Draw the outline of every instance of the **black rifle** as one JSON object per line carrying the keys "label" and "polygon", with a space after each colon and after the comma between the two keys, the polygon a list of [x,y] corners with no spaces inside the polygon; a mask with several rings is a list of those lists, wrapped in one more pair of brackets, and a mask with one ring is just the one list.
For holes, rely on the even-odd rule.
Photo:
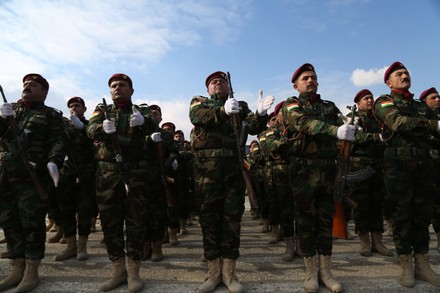
{"label": "black rifle", "polygon": [[[115,159],[118,166],[125,189],[130,211],[136,224],[139,223],[135,204],[130,196],[130,186],[129,186],[126,174],[127,174],[126,168],[125,164],[123,160],[121,147],[118,142],[118,137],[117,132],[113,132],[110,136],[115,156]],[[103,98],[103,102],[104,108],[105,119],[109,119],[109,116],[107,104],[105,98]]]}
{"label": "black rifle", "polygon": [[[17,122],[13,116],[8,116],[7,119],[9,123],[12,134],[16,140],[20,156],[36,188],[38,193],[41,200],[47,200],[48,196],[45,190],[41,184],[34,169],[37,165],[33,162],[29,161],[21,143],[19,135],[20,131]],[[0,85],[0,90],[4,103],[8,103],[2,88]]]}
{"label": "black rifle", "polygon": [[[252,208],[258,208],[258,204],[255,198],[255,195],[250,175],[248,170],[244,167],[247,162],[245,161],[244,144],[246,140],[243,136],[243,129],[241,121],[238,113],[231,115],[231,122],[233,127],[236,140],[236,149],[238,157],[238,161],[242,175],[244,179],[246,187],[248,197]],[[229,88],[229,99],[234,98],[233,94],[234,94],[231,82],[230,74],[231,73],[227,72],[227,80]]]}
{"label": "black rifle", "polygon": [[76,183],[78,184],[82,198],[83,198],[83,207],[85,208],[89,208],[92,206],[90,200],[88,193],[85,187],[81,178],[82,176],[76,161],[74,158],[70,148],[70,146],[66,145],[65,150],[66,150],[67,158],[66,160],[75,173],[76,179]]}
{"label": "black rifle", "polygon": [[161,141],[154,144],[156,144],[156,149],[158,154],[159,160],[159,166],[162,184],[164,188],[168,207],[173,207],[175,206],[175,202],[174,197],[172,193],[168,184],[168,180],[165,171],[165,162],[164,164],[165,158],[165,153],[164,151],[162,142]]}

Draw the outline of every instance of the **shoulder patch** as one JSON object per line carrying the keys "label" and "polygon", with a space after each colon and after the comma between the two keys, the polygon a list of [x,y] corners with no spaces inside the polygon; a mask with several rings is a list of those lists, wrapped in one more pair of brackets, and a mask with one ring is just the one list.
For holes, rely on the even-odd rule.
{"label": "shoulder patch", "polygon": [[380,102],[381,109],[382,108],[384,108],[389,107],[394,105],[395,104],[391,101],[384,101]]}
{"label": "shoulder patch", "polygon": [[192,109],[196,107],[203,105],[201,104],[207,99],[201,96],[196,96],[198,97],[194,97],[191,103],[190,108],[191,109]]}
{"label": "shoulder patch", "polygon": [[290,103],[289,103],[285,105],[285,108],[289,111],[297,109],[301,107],[300,103],[295,101]]}

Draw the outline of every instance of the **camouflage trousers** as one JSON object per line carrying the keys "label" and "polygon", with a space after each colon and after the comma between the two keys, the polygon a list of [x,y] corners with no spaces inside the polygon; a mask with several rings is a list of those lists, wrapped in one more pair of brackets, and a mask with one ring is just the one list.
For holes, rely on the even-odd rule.
{"label": "camouflage trousers", "polygon": [[384,164],[384,179],[388,195],[392,199],[394,199],[397,206],[397,212],[394,218],[393,240],[398,254],[408,254],[415,253],[426,254],[429,249],[429,232],[428,228],[431,222],[435,197],[434,191],[435,187],[434,174],[434,162],[429,156],[419,157],[407,157],[403,158],[396,156],[385,157]]}
{"label": "camouflage trousers", "polygon": [[148,189],[147,198],[148,196],[147,207],[146,241],[152,242],[161,241],[164,237],[164,232],[168,225],[167,208],[167,202],[166,195],[162,181],[160,175],[159,168],[148,167],[147,170],[148,176],[146,180],[146,185]]}
{"label": "camouflage trousers", "polygon": [[[134,163],[126,163],[127,172],[125,178],[131,191],[127,194],[123,176],[116,163],[102,162],[98,162],[96,177],[97,202],[100,215],[101,223],[108,255],[110,260],[117,260],[125,255],[124,246],[126,246],[126,253],[129,258],[135,260],[141,260],[143,253],[143,249],[145,238],[145,233],[147,202],[147,197],[148,191],[145,183],[147,176],[146,162],[143,161]],[[125,225],[126,241],[124,241],[124,223]]]}
{"label": "camouflage trousers", "polygon": [[330,160],[308,160],[297,159],[290,165],[291,183],[292,190],[296,208],[296,222],[301,245],[302,257],[308,257],[313,256],[317,253],[321,255],[331,255],[333,238],[332,233],[333,217],[335,209],[335,204],[332,196],[336,173],[334,161]]}
{"label": "camouflage trousers", "polygon": [[239,257],[240,235],[241,221],[244,210],[245,192],[245,187],[244,180],[240,171],[236,158],[199,158],[195,164],[195,180],[196,188],[201,195],[201,200],[200,221],[203,237],[204,256],[209,260],[220,258],[236,259]]}

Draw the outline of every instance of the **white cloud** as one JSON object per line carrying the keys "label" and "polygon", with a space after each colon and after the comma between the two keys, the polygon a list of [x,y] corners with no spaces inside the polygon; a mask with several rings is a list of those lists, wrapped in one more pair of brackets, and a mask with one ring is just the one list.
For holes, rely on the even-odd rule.
{"label": "white cloud", "polygon": [[384,83],[383,82],[383,78],[384,74],[388,67],[386,65],[385,67],[378,69],[367,69],[369,70],[361,69],[355,69],[352,74],[350,78],[354,85],[357,86],[367,86]]}

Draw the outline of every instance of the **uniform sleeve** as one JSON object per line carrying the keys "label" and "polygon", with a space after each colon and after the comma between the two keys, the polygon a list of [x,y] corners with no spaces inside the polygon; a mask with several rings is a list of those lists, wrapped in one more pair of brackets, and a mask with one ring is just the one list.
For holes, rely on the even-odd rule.
{"label": "uniform sleeve", "polygon": [[195,126],[216,125],[222,123],[227,119],[230,117],[224,112],[224,107],[219,105],[215,105],[215,103],[210,103],[206,97],[196,96],[192,98],[190,105],[189,115],[191,123]]}
{"label": "uniform sleeve", "polygon": [[102,104],[98,104],[95,109],[90,118],[86,131],[89,138],[96,141],[102,141],[108,139],[109,139],[109,137],[104,131],[102,126],[103,122],[105,119],[105,115],[103,109],[104,106]]}
{"label": "uniform sleeve", "polygon": [[48,161],[55,163],[60,169],[64,163],[65,153],[65,147],[67,143],[67,138],[64,129],[64,123],[62,115],[54,110],[50,112],[48,122],[48,138],[49,142]]}

